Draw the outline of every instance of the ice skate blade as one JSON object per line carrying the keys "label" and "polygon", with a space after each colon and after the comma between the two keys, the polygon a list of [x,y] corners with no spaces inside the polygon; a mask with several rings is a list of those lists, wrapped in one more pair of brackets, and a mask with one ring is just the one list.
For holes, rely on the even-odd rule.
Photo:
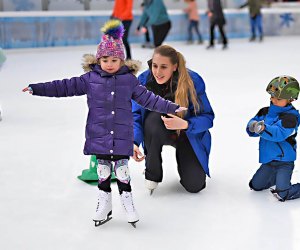
{"label": "ice skate blade", "polygon": [[112,212],[111,210],[108,214],[106,219],[104,220],[98,221],[100,220],[93,220],[95,223],[95,227],[96,227],[100,226],[104,224],[112,219],[111,215],[112,213]]}
{"label": "ice skate blade", "polygon": [[150,189],[150,196],[153,194],[154,190],[153,188],[151,191]]}
{"label": "ice skate blade", "polygon": [[284,199],[279,195],[277,190],[271,188],[270,191],[273,195],[278,201],[283,202],[286,200]]}
{"label": "ice skate blade", "polygon": [[136,228],[136,223],[139,221],[134,221],[136,222],[127,222],[130,224],[135,228]]}
{"label": "ice skate blade", "polygon": [[104,224],[112,219],[112,217],[110,217],[106,219],[101,221],[93,220],[95,223],[95,227],[96,227],[100,226]]}

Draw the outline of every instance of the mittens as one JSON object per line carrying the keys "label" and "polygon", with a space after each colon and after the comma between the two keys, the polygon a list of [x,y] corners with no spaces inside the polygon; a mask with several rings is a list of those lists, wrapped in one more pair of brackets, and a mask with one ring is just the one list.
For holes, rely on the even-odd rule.
{"label": "mittens", "polygon": [[264,125],[264,121],[254,121],[250,123],[248,127],[250,132],[259,134],[260,133],[263,131],[265,126]]}

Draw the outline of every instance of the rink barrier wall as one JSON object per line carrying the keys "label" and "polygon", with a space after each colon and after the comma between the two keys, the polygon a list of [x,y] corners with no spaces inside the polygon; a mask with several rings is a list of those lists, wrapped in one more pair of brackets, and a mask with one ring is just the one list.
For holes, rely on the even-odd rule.
{"label": "rink barrier wall", "polygon": [[[99,43],[101,37],[100,28],[110,17],[110,11],[78,11],[58,12],[50,11],[44,12],[41,11],[37,12],[0,12],[0,47],[5,49],[20,48],[50,47],[57,46],[92,45]],[[300,35],[300,9],[263,9],[263,24],[265,36],[273,36]],[[247,9],[239,10],[225,10],[227,23],[225,27],[228,38],[245,38],[250,36],[249,14]],[[169,13],[172,23],[172,27],[166,41],[183,41],[187,39],[187,31],[188,21],[186,16],[179,10],[171,10]],[[133,22],[130,31],[129,41],[133,43],[144,42],[144,36],[134,33],[140,18],[140,12],[135,12]],[[200,30],[205,40],[208,39],[209,24],[208,19],[204,12],[199,12],[200,18]]]}

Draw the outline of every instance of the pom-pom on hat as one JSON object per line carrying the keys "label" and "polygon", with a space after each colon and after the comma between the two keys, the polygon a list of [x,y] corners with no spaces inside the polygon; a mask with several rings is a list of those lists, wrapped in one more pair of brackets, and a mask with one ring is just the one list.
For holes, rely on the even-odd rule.
{"label": "pom-pom on hat", "polygon": [[125,60],[125,54],[124,45],[122,39],[124,32],[124,27],[121,21],[113,19],[114,20],[111,20],[107,21],[101,29],[101,30],[104,34],[101,41],[98,46],[96,56],[97,60],[105,56],[111,56],[119,58],[122,60]]}

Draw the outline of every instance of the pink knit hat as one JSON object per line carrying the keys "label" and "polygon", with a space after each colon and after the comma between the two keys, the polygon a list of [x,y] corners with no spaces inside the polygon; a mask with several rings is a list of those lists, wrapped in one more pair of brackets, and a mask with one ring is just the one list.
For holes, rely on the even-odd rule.
{"label": "pink knit hat", "polygon": [[101,30],[104,34],[101,41],[98,46],[96,56],[97,60],[105,56],[111,56],[119,58],[122,60],[125,60],[125,54],[124,45],[122,39],[124,32],[124,27],[121,21],[114,19],[110,20],[105,23]]}

